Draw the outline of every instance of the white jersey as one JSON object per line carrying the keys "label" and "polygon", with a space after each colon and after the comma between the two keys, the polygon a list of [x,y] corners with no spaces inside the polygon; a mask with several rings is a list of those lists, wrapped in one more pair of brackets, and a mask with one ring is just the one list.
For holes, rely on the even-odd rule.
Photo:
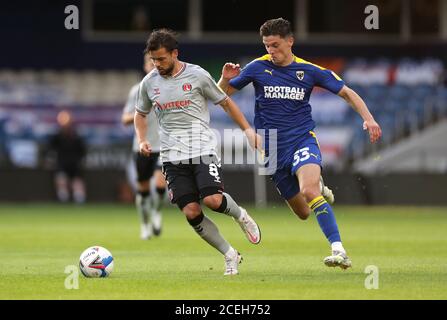
{"label": "white jersey", "polygon": [[[149,142],[151,144],[152,152],[160,152],[160,143],[158,123],[157,118],[154,112],[150,112],[147,116],[147,122],[148,128],[146,138]],[[123,110],[123,113],[134,113],[138,97],[139,83],[136,83],[131,89],[129,93],[127,101]],[[139,152],[139,147],[138,140],[135,134],[134,135],[132,150],[135,152]]]}
{"label": "white jersey", "polygon": [[162,77],[156,68],[141,81],[139,89],[138,100],[136,105],[137,111],[143,114],[147,114],[153,109],[158,119],[160,131],[161,155],[162,162],[172,162],[194,158],[204,155],[216,155],[217,143],[216,136],[209,126],[210,118],[208,107],[208,100],[217,105],[228,97],[218,86],[210,74],[199,66],[182,62],[182,69],[174,76]]}

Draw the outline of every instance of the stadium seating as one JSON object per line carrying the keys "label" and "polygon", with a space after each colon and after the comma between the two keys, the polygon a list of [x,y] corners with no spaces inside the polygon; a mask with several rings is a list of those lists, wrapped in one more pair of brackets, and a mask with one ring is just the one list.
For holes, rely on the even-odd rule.
{"label": "stadium seating", "polygon": [[[72,70],[0,70],[0,119],[2,124],[0,129],[2,148],[10,138],[29,137],[41,142],[55,127],[55,115],[61,108],[70,108],[75,114],[82,134],[86,136],[93,145],[111,144],[129,140],[132,130],[121,125],[120,116],[130,88],[141,79],[142,73],[135,70],[120,71]],[[378,147],[385,146],[439,119],[447,116],[447,88],[443,83],[444,67],[440,61],[429,58],[419,61],[405,58],[394,61],[384,58],[371,61],[363,58],[357,58],[346,64],[340,73],[346,83],[362,97],[383,129],[383,138]],[[364,156],[370,149],[367,136],[362,129],[362,120],[344,101],[338,97],[321,90],[315,90],[311,99],[314,120],[317,124],[317,130],[325,131],[319,143],[327,150],[337,150],[338,159],[333,157],[326,165],[339,165],[340,161],[347,161]],[[253,88],[249,86],[233,96],[250,122],[254,117]],[[212,127],[221,130],[236,126],[222,109],[210,104]],[[327,139],[332,129],[334,135],[340,134],[340,139]],[[23,117],[23,111],[29,111],[29,117]]]}

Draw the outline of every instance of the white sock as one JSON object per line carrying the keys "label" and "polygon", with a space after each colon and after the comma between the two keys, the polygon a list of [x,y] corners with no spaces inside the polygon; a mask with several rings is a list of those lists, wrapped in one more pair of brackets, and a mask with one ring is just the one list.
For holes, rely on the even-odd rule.
{"label": "white sock", "polygon": [[[189,223],[200,237],[223,254],[228,253],[231,247],[229,243],[223,238],[214,222],[202,213],[202,219],[198,224],[196,220],[201,218],[199,217],[194,220],[188,220]],[[193,226],[191,222],[195,224]]]}
{"label": "white sock", "polygon": [[238,205],[230,195],[224,192],[223,195],[223,197],[225,197],[227,205],[225,209],[224,213],[233,217],[240,220],[242,216],[242,212],[239,206]]}
{"label": "white sock", "polygon": [[225,256],[235,255],[236,254],[236,250],[232,247],[230,246],[228,250],[225,254]]}
{"label": "white sock", "polygon": [[346,253],[345,249],[343,247],[342,243],[337,241],[338,242],[333,242],[331,245],[332,252],[333,251],[340,251],[344,253]]}
{"label": "white sock", "polygon": [[150,218],[149,220],[150,201],[149,196],[144,196],[144,197],[139,193],[136,194],[135,201],[136,205],[141,221],[142,224],[149,224]]}

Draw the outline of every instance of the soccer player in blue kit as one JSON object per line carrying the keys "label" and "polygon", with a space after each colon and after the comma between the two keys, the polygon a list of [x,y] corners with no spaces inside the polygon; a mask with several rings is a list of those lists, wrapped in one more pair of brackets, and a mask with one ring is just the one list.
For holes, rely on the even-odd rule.
{"label": "soccer player in blue kit", "polygon": [[332,71],[311,63],[295,56],[292,51],[294,40],[289,21],[279,18],[266,21],[260,28],[260,35],[268,54],[252,61],[241,70],[239,64],[225,63],[218,85],[229,95],[253,82],[255,90],[255,117],[254,122],[256,129],[276,130],[277,138],[277,150],[269,150],[269,134],[265,134],[265,150],[267,158],[270,153],[276,152],[277,161],[276,170],[271,177],[281,195],[296,215],[303,220],[308,218],[312,210],[315,214],[321,229],[331,245],[332,253],[323,260],[326,266],[348,269],[352,264],[342,244],[340,235],[332,207],[323,196],[320,183],[322,159],[318,141],[314,132],[315,125],[311,115],[310,96],[314,86],[322,87],[344,98],[364,120],[363,129],[368,131],[371,143],[375,143],[381,136],[381,128],[372,116],[363,100],[353,90],[346,86],[343,80]]}

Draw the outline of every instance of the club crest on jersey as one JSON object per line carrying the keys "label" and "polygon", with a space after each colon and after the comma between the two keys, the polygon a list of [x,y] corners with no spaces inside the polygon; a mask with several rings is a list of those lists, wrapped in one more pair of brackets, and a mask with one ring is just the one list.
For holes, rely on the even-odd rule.
{"label": "club crest on jersey", "polygon": [[154,94],[156,95],[160,94],[160,89],[158,88],[154,88]]}
{"label": "club crest on jersey", "polygon": [[183,87],[183,91],[188,92],[192,90],[192,85],[189,83],[185,83],[184,85],[183,83],[182,89]]}
{"label": "club crest on jersey", "polygon": [[296,75],[298,79],[298,80],[302,81],[304,77],[304,71],[296,71]]}

